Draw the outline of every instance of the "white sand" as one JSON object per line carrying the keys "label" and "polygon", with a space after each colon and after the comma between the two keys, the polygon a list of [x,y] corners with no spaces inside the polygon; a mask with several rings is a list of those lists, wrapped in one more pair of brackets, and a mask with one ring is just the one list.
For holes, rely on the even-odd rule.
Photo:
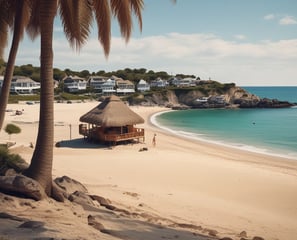
{"label": "white sand", "polygon": [[[149,123],[149,117],[154,113],[168,109],[157,107],[131,107],[146,120],[145,124],[138,125],[145,128],[146,143],[119,145],[112,148],[86,143],[78,133],[79,117],[96,106],[99,102],[88,102],[71,104],[55,103],[55,142],[63,140],[62,147],[54,149],[54,163],[53,176],[59,176],[66,175],[79,181],[86,185],[91,193],[101,195],[121,205],[136,207],[140,204],[145,211],[176,221],[191,223],[206,228],[215,229],[219,232],[218,236],[230,236],[235,239],[240,232],[246,231],[248,236],[261,236],[267,239],[295,240],[297,235],[297,161],[234,149],[203,142],[184,139],[165,132]],[[28,147],[31,142],[35,144],[39,108],[39,104],[32,105],[10,104],[7,109],[24,110],[22,115],[16,116],[10,112],[6,113],[6,123],[13,122],[21,127],[22,133],[11,136],[11,141],[16,141],[17,146],[26,146],[20,149],[20,154],[29,162],[33,151]],[[0,136],[0,141],[7,141],[9,136],[2,130]],[[152,146],[153,133],[157,134],[156,147]],[[141,147],[147,147],[148,151],[138,152]]]}

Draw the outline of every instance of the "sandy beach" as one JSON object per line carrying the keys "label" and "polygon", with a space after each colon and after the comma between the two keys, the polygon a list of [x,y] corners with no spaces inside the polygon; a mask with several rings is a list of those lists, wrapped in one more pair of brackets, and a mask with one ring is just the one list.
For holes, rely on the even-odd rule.
{"label": "sandy beach", "polygon": [[[88,188],[89,193],[99,195],[111,200],[115,204],[131,211],[139,211],[146,214],[157,223],[165,226],[163,234],[160,227],[149,231],[148,225],[137,225],[128,220],[120,223],[106,218],[101,219],[104,225],[118,231],[125,229],[122,239],[208,239],[200,236],[204,229],[205,235],[216,235],[217,239],[228,237],[235,239],[251,239],[255,236],[260,236],[267,240],[295,240],[297,235],[297,160],[255,153],[199,141],[178,137],[155,126],[150,121],[150,117],[155,113],[169,110],[162,107],[130,107],[145,119],[145,124],[136,125],[145,129],[145,143],[119,145],[112,147],[86,142],[78,132],[79,117],[100,103],[95,101],[82,103],[55,103],[55,142],[61,142],[61,148],[54,147],[54,157],[53,176],[58,177],[66,175],[81,182]],[[33,151],[29,143],[35,143],[37,133],[39,113],[39,104],[9,104],[7,108],[14,111],[7,112],[4,125],[8,123],[17,124],[22,130],[21,134],[12,135],[10,141],[6,132],[0,131],[0,142],[15,141],[16,145],[13,149],[29,162]],[[84,226],[78,231],[70,230],[56,237],[71,239],[96,239],[96,230],[83,238],[76,237],[84,231]],[[30,214],[25,212],[24,206],[19,206],[19,211],[13,207],[0,210],[29,217],[37,209],[32,210]],[[183,229],[179,226],[171,223],[185,223],[200,227],[197,234],[188,234],[196,229]],[[60,229],[57,218],[62,217],[54,214],[51,220],[47,219],[52,228]],[[100,233],[100,239],[119,239],[112,236]],[[156,146],[151,145],[154,134],[156,134]],[[23,115],[15,115],[15,110],[22,110]],[[210,234],[206,229],[216,230],[216,234]],[[39,206],[46,208],[47,204],[41,202]],[[148,151],[139,151],[142,147],[147,147]],[[42,216],[40,207],[38,214]],[[72,219],[74,227],[76,221]]]}

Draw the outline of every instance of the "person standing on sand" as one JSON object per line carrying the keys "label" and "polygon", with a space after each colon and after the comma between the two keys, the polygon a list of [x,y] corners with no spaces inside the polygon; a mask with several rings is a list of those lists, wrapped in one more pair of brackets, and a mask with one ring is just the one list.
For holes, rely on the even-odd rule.
{"label": "person standing on sand", "polygon": [[154,134],[154,136],[152,140],[152,144],[155,148],[156,144],[156,134]]}

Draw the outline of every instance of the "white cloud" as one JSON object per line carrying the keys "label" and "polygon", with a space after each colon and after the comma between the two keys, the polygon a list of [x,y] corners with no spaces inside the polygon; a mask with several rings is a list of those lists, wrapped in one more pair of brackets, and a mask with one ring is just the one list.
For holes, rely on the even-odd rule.
{"label": "white cloud", "polygon": [[[160,71],[164,71],[175,74],[180,73],[189,74],[193,74],[205,79],[211,78],[223,82],[234,82],[238,85],[296,85],[296,80],[297,72],[296,68],[297,62],[297,39],[277,41],[265,41],[253,43],[230,41],[225,40],[215,35],[209,34],[187,34],[171,33],[171,34],[138,38],[132,38],[127,45],[121,38],[112,38],[110,55],[107,61],[105,57],[102,48],[97,39],[90,39],[80,52],[74,52],[69,46],[68,42],[63,38],[54,40],[54,66],[63,69],[68,68],[79,71],[86,69],[93,73],[102,70],[109,71],[127,68],[145,68],[149,70]],[[17,65],[30,63],[37,66],[39,65],[39,47],[34,44],[27,44],[21,47],[17,60]]]}
{"label": "white cloud", "polygon": [[276,16],[273,14],[267,14],[269,15],[265,15],[264,18],[266,20],[271,20],[275,19]]}
{"label": "white cloud", "polygon": [[280,25],[293,25],[297,24],[297,21],[295,17],[293,16],[282,16],[282,17],[278,14],[279,15],[273,14],[269,14],[263,17],[265,18],[263,19],[268,20],[272,20],[276,19]]}
{"label": "white cloud", "polygon": [[245,40],[246,38],[246,36],[241,34],[238,34],[234,36],[236,39],[241,40]]}
{"label": "white cloud", "polygon": [[297,20],[292,16],[286,16],[282,18],[281,18],[279,22],[280,25],[293,25],[297,24]]}

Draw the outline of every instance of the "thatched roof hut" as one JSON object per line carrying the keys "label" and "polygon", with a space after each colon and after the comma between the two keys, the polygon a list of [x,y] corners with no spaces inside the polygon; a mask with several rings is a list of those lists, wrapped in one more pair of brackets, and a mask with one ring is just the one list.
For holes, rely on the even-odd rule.
{"label": "thatched roof hut", "polygon": [[144,123],[144,119],[140,116],[134,112],[122,101],[121,101],[119,97],[113,95],[108,97],[101,103],[97,106],[79,118],[81,122],[83,122],[92,124],[104,127],[118,127],[137,124]]}
{"label": "thatched roof hut", "polygon": [[85,123],[79,125],[79,133],[88,139],[93,140],[98,140],[98,141],[115,143],[123,141],[134,140],[144,139],[144,129],[140,128],[135,128],[134,125],[137,124],[144,123],[144,119],[134,112],[125,104],[121,101],[119,97],[113,95],[107,98],[100,104],[82,116],[80,117],[80,121]]}

